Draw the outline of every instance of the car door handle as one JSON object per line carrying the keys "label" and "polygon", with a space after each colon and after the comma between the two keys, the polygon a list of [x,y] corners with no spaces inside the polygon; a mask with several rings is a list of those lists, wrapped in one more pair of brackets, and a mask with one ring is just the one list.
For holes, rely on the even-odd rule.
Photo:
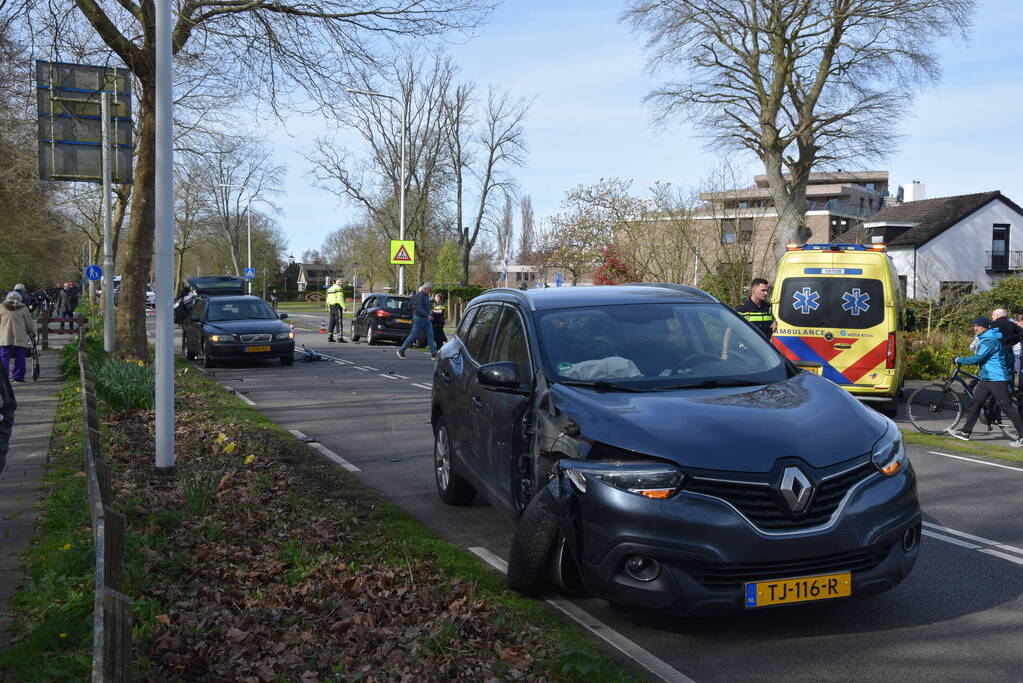
{"label": "car door handle", "polygon": [[477,408],[482,408],[483,405],[481,400],[479,396],[477,395],[473,395],[471,399],[473,405]]}

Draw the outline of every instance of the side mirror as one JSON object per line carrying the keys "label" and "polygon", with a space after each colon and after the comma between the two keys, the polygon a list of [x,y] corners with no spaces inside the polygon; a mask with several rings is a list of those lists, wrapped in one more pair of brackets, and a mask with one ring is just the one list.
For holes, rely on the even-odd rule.
{"label": "side mirror", "polygon": [[912,309],[906,309],[904,312],[904,330],[911,332],[917,330],[917,323],[915,313]]}
{"label": "side mirror", "polygon": [[505,361],[486,364],[477,369],[477,378],[481,386],[490,389],[516,389],[521,385],[517,364]]}
{"label": "side mirror", "polygon": [[283,320],[288,318],[288,314],[286,313],[280,313],[279,315],[279,319]]}

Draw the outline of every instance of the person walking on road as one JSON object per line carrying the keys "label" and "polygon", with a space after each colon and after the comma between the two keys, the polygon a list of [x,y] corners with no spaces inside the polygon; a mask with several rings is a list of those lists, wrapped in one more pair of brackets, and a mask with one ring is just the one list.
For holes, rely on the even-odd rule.
{"label": "person walking on road", "polygon": [[1015,358],[1013,349],[1021,340],[1021,331],[1014,321],[1008,316],[1008,312],[1002,308],[997,308],[992,311],[991,319],[993,328],[998,330],[1001,335],[1001,341],[1003,360],[1006,365],[1010,390],[1014,383],[1014,372]]}
{"label": "person walking on road", "polygon": [[979,380],[968,408],[966,421],[961,429],[955,430],[950,427],[948,431],[951,436],[966,441],[970,439],[973,428],[977,422],[982,405],[993,395],[1000,410],[1010,418],[1017,434],[1017,439],[1008,444],[1016,448],[1023,448],[1023,420],[1013,408],[1009,396],[1009,373],[1001,340],[1001,333],[992,326],[992,322],[987,318],[979,317],[972,323],[979,339],[976,355],[965,357],[955,357],[954,362],[960,365],[980,365]]}
{"label": "person walking on road", "polygon": [[270,300],[272,308],[276,311],[278,308],[278,303],[279,299],[275,288],[271,289]]}
{"label": "person walking on road", "polygon": [[412,299],[413,320],[411,330],[396,353],[401,360],[406,358],[406,350],[418,336],[421,332],[425,332],[431,358],[436,358],[437,353],[432,322],[433,317],[430,297],[432,293],[432,283],[424,282]]}
{"label": "person walking on road", "polygon": [[329,311],[330,319],[328,329],[328,342],[340,342],[345,343],[346,341],[343,337],[343,315],[344,295],[343,288],[339,280],[328,288],[326,296],[326,304]]}
{"label": "person walking on road", "polygon": [[[26,355],[35,336],[35,322],[17,292],[9,292],[0,307],[0,365],[2,365],[4,375],[10,374],[12,380],[16,383],[24,382],[26,371]],[[12,357],[14,362],[12,371],[10,366]]]}
{"label": "person walking on road", "polygon": [[447,339],[444,330],[446,311],[444,297],[442,294],[438,293],[433,296],[432,317],[432,325],[434,334],[435,344],[439,347],[446,343]]}
{"label": "person walking on road", "polygon": [[751,281],[750,296],[746,301],[735,308],[737,312],[756,328],[766,339],[770,340],[776,328],[771,309],[771,305],[768,299],[769,288],[767,280],[762,278],[756,278]]}
{"label": "person walking on road", "polygon": [[[72,282],[65,282],[57,297],[56,304],[56,308],[59,318],[73,318],[75,310],[78,304],[78,295]],[[60,322],[60,330],[64,330],[66,324],[68,328],[73,329],[73,323]]]}
{"label": "person walking on road", "polygon": [[6,456],[9,450],[9,444],[12,432],[17,404],[13,388],[7,377],[6,373],[0,373],[0,475],[5,470]]}

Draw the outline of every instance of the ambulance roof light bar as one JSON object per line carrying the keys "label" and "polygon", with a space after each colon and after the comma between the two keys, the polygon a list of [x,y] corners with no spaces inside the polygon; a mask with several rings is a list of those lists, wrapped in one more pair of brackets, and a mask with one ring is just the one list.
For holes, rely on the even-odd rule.
{"label": "ambulance roof light bar", "polygon": [[806,244],[790,243],[785,246],[787,251],[809,250],[839,252],[844,251],[886,251],[886,245],[882,243],[873,243],[869,245],[844,243],[816,244]]}

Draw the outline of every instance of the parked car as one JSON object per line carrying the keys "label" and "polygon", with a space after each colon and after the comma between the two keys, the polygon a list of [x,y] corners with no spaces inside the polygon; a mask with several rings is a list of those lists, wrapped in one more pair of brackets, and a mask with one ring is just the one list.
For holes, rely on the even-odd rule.
{"label": "parked car", "polygon": [[351,340],[357,342],[363,337],[370,346],[382,340],[401,342],[410,333],[412,318],[410,306],[411,297],[380,293],[375,293],[367,296],[351,321]]}
{"label": "parked car", "polygon": [[522,593],[540,594],[552,587],[598,596],[618,605],[692,615],[871,594],[893,588],[909,574],[917,559],[921,525],[915,478],[897,425],[823,377],[796,367],[732,310],[701,290],[673,284],[527,290],[493,289],[472,300],[453,338],[440,351],[433,382],[432,415],[436,487],[442,500],[455,506],[471,503],[478,493],[517,523],[508,565],[508,585]]}
{"label": "parked car", "polygon": [[287,313],[277,314],[262,298],[244,294],[244,278],[232,276],[193,277],[187,280],[193,291],[176,303],[175,318],[182,325],[182,355],[189,360],[200,359],[204,367],[211,367],[221,361],[229,359],[278,358],[282,365],[292,365],[294,357],[294,333],[282,320],[287,318]]}

